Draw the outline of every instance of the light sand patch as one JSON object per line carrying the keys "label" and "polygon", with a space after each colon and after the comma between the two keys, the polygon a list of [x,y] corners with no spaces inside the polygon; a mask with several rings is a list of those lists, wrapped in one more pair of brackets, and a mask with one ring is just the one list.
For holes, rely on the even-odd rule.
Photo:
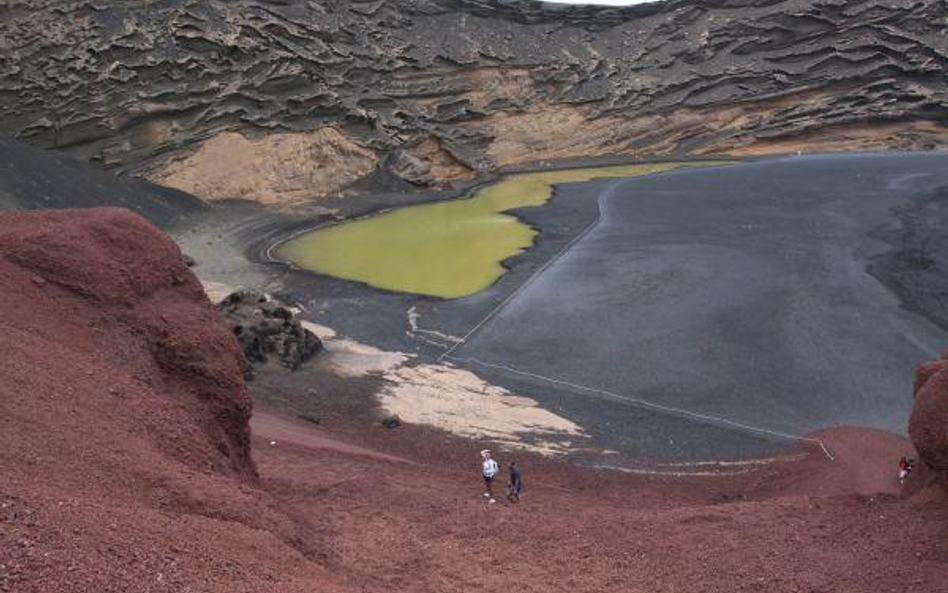
{"label": "light sand patch", "polygon": [[[333,329],[327,326],[306,320],[300,320],[301,326],[319,336],[321,340],[332,340],[338,338],[339,334]],[[296,315],[300,314],[302,310],[295,307],[291,307],[290,310]]]}
{"label": "light sand patch", "polygon": [[325,127],[312,132],[300,133],[275,133],[252,139],[233,132],[223,132],[203,142],[196,152],[183,160],[173,161],[148,177],[151,181],[183,190],[208,200],[237,198],[252,200],[267,204],[293,204],[334,193],[374,170],[378,164],[378,157],[374,152],[359,145],[335,128]]}
{"label": "light sand patch", "polygon": [[[574,440],[585,436],[578,425],[538,406],[537,401],[514,395],[500,387],[489,384],[469,371],[449,365],[423,364],[414,367],[402,366],[384,375],[390,384],[383,389],[379,396],[382,407],[407,422],[434,426],[463,437],[490,441],[510,447],[524,449],[547,455],[559,455],[568,452]],[[524,442],[523,436],[531,436],[530,442]]]}
{"label": "light sand patch", "polygon": [[514,395],[500,387],[489,384],[469,371],[447,364],[405,365],[415,357],[406,353],[382,350],[341,336],[331,328],[308,321],[301,321],[303,327],[317,334],[324,343],[324,352],[319,355],[320,363],[338,376],[354,378],[380,374],[387,383],[378,396],[381,407],[391,414],[397,414],[404,422],[429,425],[463,437],[481,439],[546,455],[560,455],[568,452],[574,440],[586,436],[576,424],[539,407],[535,400]]}
{"label": "light sand patch", "polygon": [[[508,447],[552,456],[566,454],[573,448],[573,441],[587,437],[578,425],[539,406],[535,400],[515,395],[501,387],[489,384],[469,371],[447,364],[405,365],[415,357],[407,353],[383,350],[346,338],[331,328],[314,322],[301,320],[301,325],[318,336],[323,341],[324,351],[318,355],[316,362],[340,377],[357,378],[372,375],[382,376],[387,384],[378,395],[380,406],[388,412],[399,416],[404,422],[429,425],[463,437],[489,441]],[[208,297],[216,304],[235,291],[234,287],[216,281],[202,280]],[[294,314],[301,314],[300,309],[292,308]]]}
{"label": "light sand patch", "polygon": [[412,357],[408,354],[395,351],[385,351],[341,336],[331,328],[308,321],[301,321],[301,325],[318,336],[323,341],[324,351],[320,355],[321,363],[338,376],[354,378],[372,375],[383,375],[399,367]]}
{"label": "light sand patch", "polygon": [[412,155],[428,165],[430,175],[436,180],[441,182],[462,179],[466,180],[475,178],[476,173],[451,155],[436,137],[430,136],[409,151]]}
{"label": "light sand patch", "polygon": [[211,302],[216,305],[223,301],[226,297],[236,291],[232,286],[219,282],[200,279],[206,294]]}

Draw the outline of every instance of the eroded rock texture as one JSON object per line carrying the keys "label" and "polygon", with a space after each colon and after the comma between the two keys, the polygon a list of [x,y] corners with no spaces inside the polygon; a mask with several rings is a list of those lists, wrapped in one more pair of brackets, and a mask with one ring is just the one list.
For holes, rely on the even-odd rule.
{"label": "eroded rock texture", "polygon": [[915,392],[915,400],[910,420],[909,429],[912,440],[922,460],[941,478],[944,485],[948,487],[948,351],[939,360],[920,364],[916,369]]}
{"label": "eroded rock texture", "polygon": [[[336,146],[359,145],[417,184],[472,176],[475,172],[526,161],[620,153],[647,154],[784,151],[806,148],[935,148],[946,144],[948,113],[948,9],[944,0],[680,0],[626,8],[566,7],[516,0],[144,0],[12,0],[0,7],[0,129],[44,147],[56,147],[110,166],[174,183],[174,172],[202,166],[200,144],[226,132],[239,132],[261,149],[256,167],[275,169],[272,178],[284,178],[300,168],[269,153],[261,136],[337,129]],[[333,191],[364,171],[362,160],[345,175],[325,180],[315,193]],[[330,147],[317,156],[334,168],[351,157]],[[218,189],[227,194],[249,185],[243,180]],[[366,159],[362,150],[349,150],[352,159]],[[254,187],[249,198],[274,189]]]}
{"label": "eroded rock texture", "polygon": [[275,356],[283,366],[295,371],[303,363],[313,358],[322,349],[322,343],[316,335],[304,328],[287,306],[268,295],[251,291],[242,291],[230,294],[216,307],[223,315],[241,346],[248,363],[244,373],[247,379],[253,379],[252,364],[267,363],[270,356]]}

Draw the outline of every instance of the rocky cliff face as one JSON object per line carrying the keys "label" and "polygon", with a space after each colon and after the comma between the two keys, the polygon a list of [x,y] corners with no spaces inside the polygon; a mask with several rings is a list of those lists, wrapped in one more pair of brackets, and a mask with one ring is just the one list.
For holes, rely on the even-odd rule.
{"label": "rocky cliff face", "polygon": [[939,360],[920,364],[916,370],[915,391],[915,401],[910,419],[909,432],[919,454],[922,459],[941,479],[943,484],[948,488],[948,352]]}
{"label": "rocky cliff face", "polygon": [[[20,434],[23,444],[48,435],[66,440],[86,428],[91,436],[75,449],[98,446],[117,468],[126,462],[119,460],[126,445],[141,448],[140,457],[167,457],[160,460],[253,481],[255,472],[249,449],[251,401],[242,378],[244,363],[239,346],[223,320],[208,301],[198,280],[186,267],[176,244],[141,218],[123,209],[95,209],[87,210],[57,210],[32,213],[0,213],[0,293],[7,305],[0,314],[5,330],[1,343],[8,361],[2,376],[6,409],[34,419],[32,434]],[[11,438],[25,427],[11,419],[2,434]],[[53,445],[33,443],[40,451]]]}
{"label": "rocky cliff face", "polygon": [[[305,561],[301,553],[317,558],[312,528],[262,489],[250,451],[251,401],[242,378],[244,358],[229,328],[207,299],[199,282],[187,269],[175,244],[143,219],[121,208],[0,214],[0,346],[4,359],[0,380],[0,591],[36,592],[137,591],[340,591],[329,572]],[[310,573],[306,584],[290,583],[284,575],[302,570]]]}
{"label": "rocky cliff face", "polygon": [[[548,159],[609,154],[659,155],[848,148],[937,148],[946,144],[948,113],[948,13],[943,0],[679,0],[625,8],[569,7],[517,0],[144,0],[11,0],[0,7],[0,131],[212,197],[301,200],[341,188],[385,162],[415,184],[442,182],[505,165]],[[241,166],[221,172],[231,146]]]}

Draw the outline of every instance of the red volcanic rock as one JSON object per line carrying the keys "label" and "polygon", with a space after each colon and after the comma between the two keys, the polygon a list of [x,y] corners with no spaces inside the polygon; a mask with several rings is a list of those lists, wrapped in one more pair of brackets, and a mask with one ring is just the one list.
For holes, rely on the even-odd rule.
{"label": "red volcanic rock", "polygon": [[297,579],[304,575],[308,584],[333,582],[316,565],[300,565],[300,551],[314,551],[304,528],[284,513],[259,484],[250,449],[251,400],[243,383],[244,357],[226,323],[213,308],[173,242],[141,218],[123,209],[0,213],[0,429],[0,591],[179,591],[308,590]]}
{"label": "red volcanic rock", "polygon": [[[87,385],[96,391],[81,398],[82,414],[123,409],[130,413],[145,412],[133,424],[150,430],[140,436],[161,447],[174,440],[174,454],[190,465],[254,478],[255,472],[249,451],[249,426],[251,402],[242,380],[243,358],[227,326],[210,307],[199,282],[187,269],[176,245],[143,219],[124,209],[0,215],[0,263],[6,292],[15,291],[16,307],[6,297],[3,326],[14,330],[28,322],[23,339],[3,351],[18,350],[34,339],[50,342],[43,348],[48,357],[44,365],[19,366],[34,383],[44,377],[44,367],[58,375],[70,368],[70,385],[52,389],[46,395],[56,398]],[[179,417],[175,423],[157,422],[167,414]],[[109,389],[121,395],[122,405],[110,398]],[[89,345],[98,342],[99,352],[90,351]],[[114,378],[115,370],[129,377]],[[36,404],[35,394],[27,403]]]}
{"label": "red volcanic rock", "polygon": [[[136,216],[117,210],[0,214],[0,562],[0,593],[178,592],[223,593],[425,593],[501,591],[516,582],[521,590],[547,593],[763,591],[943,592],[948,514],[942,500],[899,499],[895,461],[912,447],[899,437],[861,429],[839,429],[817,434],[834,458],[809,445],[799,458],[750,466],[721,466],[719,476],[672,477],[591,470],[517,453],[528,481],[522,505],[488,505],[481,495],[475,455],[480,443],[455,440],[417,425],[390,432],[355,430],[386,455],[341,443],[308,424],[260,414],[259,434],[278,444],[255,450],[262,477],[258,478],[248,450],[250,402],[242,382],[243,355],[224,321],[212,308],[172,242]],[[913,431],[930,464],[944,454],[947,360],[923,366]]]}
{"label": "red volcanic rock", "polygon": [[909,424],[909,432],[921,459],[942,478],[944,483],[948,485],[948,358],[945,353],[941,360],[923,363],[917,367],[915,385],[915,401]]}

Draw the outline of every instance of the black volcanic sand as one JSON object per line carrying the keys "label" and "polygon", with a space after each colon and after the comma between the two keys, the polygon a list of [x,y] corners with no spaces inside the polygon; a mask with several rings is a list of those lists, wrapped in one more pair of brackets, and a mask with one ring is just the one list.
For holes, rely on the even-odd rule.
{"label": "black volcanic sand", "polygon": [[[481,361],[610,392],[596,393],[532,378],[524,391],[581,423],[620,451],[677,460],[761,454],[769,448],[739,435],[755,433],[745,428],[727,435],[702,422],[683,421],[687,414],[644,411],[635,399],[785,434],[801,435],[835,425],[875,426],[904,434],[915,363],[932,358],[945,343],[948,333],[932,321],[906,309],[866,268],[871,264],[878,275],[885,273],[887,245],[874,238],[898,223],[893,210],[903,213],[917,199],[928,205],[939,192],[948,199],[948,155],[905,154],[803,157],[708,170],[689,170],[613,183],[600,195],[601,221],[590,233],[534,280],[453,354],[475,369],[483,368]],[[493,378],[516,374],[492,369]]]}
{"label": "black volcanic sand", "polygon": [[[919,262],[939,261],[941,244],[928,239],[929,259],[915,258],[919,232],[905,233],[900,220],[927,220],[948,180],[948,155],[918,153],[799,157],[668,173],[641,178],[560,185],[549,204],[516,212],[543,231],[533,249],[505,263],[512,271],[485,292],[453,301],[391,293],[262,261],[267,247],[296,230],[320,222],[312,216],[276,214],[254,205],[223,205],[180,234],[186,249],[198,258],[198,273],[233,284],[255,284],[301,303],[313,319],[355,339],[384,348],[418,353],[423,361],[436,359],[452,341],[447,336],[463,336],[591,224],[593,229],[520,292],[453,355],[612,392],[595,393],[469,361],[458,363],[581,424],[590,434],[589,447],[621,451],[605,463],[622,466],[635,460],[689,461],[767,456],[785,450],[792,440],[727,422],[795,436],[834,425],[870,425],[905,433],[914,364],[930,358],[948,339],[928,307],[934,299],[916,298],[943,280],[931,266],[918,274]],[[333,203],[344,216],[362,215],[382,206],[450,197],[445,193],[347,198]],[[715,418],[654,409],[624,398],[639,399]],[[410,332],[408,311],[416,311],[421,332]],[[937,237],[937,224],[915,221]]]}
{"label": "black volcanic sand", "polygon": [[71,208],[86,208],[107,206],[129,208],[163,229],[207,208],[202,201],[187,193],[137,180],[118,178],[110,172],[96,170],[91,166],[56,153],[40,150],[0,134],[0,210],[21,210]]}

